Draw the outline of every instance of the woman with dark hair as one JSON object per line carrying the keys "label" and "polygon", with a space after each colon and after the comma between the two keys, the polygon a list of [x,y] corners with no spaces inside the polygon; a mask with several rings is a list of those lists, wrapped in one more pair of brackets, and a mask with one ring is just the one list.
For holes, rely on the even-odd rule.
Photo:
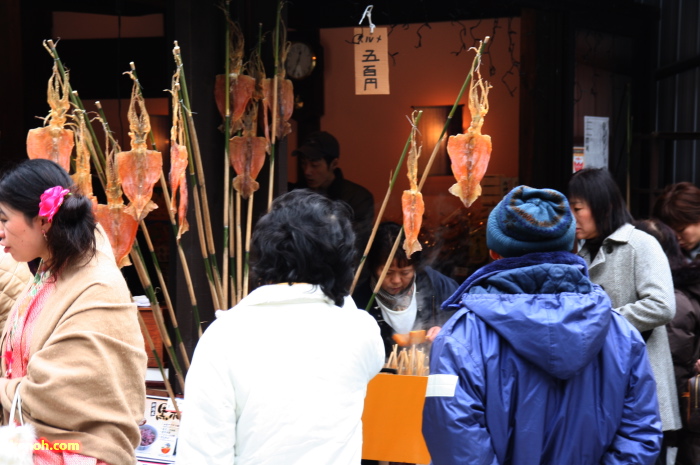
{"label": "woman with dark hair", "polygon": [[675,231],[680,245],[687,258],[695,260],[700,253],[700,188],[689,182],[683,182],[667,186],[656,201],[653,210],[653,215],[668,225]]}
{"label": "woman with dark hair", "polygon": [[[588,263],[590,280],[602,286],[610,298],[614,309],[628,320],[645,338],[650,362],[655,376],[663,431],[667,433],[681,428],[677,396],[666,327],[675,314],[675,301],[669,263],[656,239],[632,226],[633,219],[627,208],[617,185],[608,171],[603,169],[584,169],[572,175],[568,187],[569,204],[576,219],[576,239],[584,243],[577,252]],[[659,463],[665,463],[665,456],[662,451]]]}
{"label": "woman with dark hair", "polygon": [[362,415],[367,384],[380,370],[385,360],[377,323],[365,312],[357,309],[351,299],[346,299],[353,277],[355,254],[350,211],[346,204],[334,201],[305,189],[292,191],[275,199],[269,212],[259,220],[253,232],[251,252],[252,271],[259,286],[230,310],[221,312],[199,340],[186,381],[186,404],[179,432],[177,459],[178,465],[285,464],[314,464],[355,465],[360,463],[362,438]]}
{"label": "woman with dark hair", "polygon": [[145,396],[146,353],[134,305],[126,284],[116,264],[110,245],[102,228],[95,223],[91,201],[80,192],[68,174],[57,164],[46,159],[26,160],[0,179],[0,245],[18,262],[29,262],[40,258],[36,275],[12,308],[0,341],[3,356],[0,362],[0,400],[3,412],[3,425],[13,420],[7,415],[16,394],[20,394],[23,420],[34,427],[37,437],[54,444],[79,444],[78,453],[34,448],[34,464],[126,464],[135,462],[134,450],[141,440],[138,423],[142,420]]}
{"label": "woman with dark hair", "polygon": [[[667,327],[673,362],[680,405],[688,401],[688,380],[698,373],[696,365],[700,360],[700,262],[688,262],[682,252],[676,237],[676,232],[657,218],[635,222],[636,227],[655,237],[661,245],[668,258],[672,273],[675,290],[676,314]],[[676,465],[695,465],[700,463],[700,433],[690,431],[685,424],[678,434],[677,442],[678,450]]]}
{"label": "woman with dark hair", "polygon": [[[442,325],[454,313],[440,311],[441,304],[451,296],[458,286],[454,280],[423,264],[421,252],[415,252],[408,259],[403,248],[399,247],[369,311],[379,324],[387,356],[395,343],[393,334],[406,334],[415,330],[426,330],[427,340],[431,342],[437,335]],[[361,286],[354,292],[353,298],[359,308],[366,308],[387,261],[396,238],[402,227],[394,222],[384,222],[379,226],[373,243],[367,257],[367,267],[371,275],[368,283]]]}

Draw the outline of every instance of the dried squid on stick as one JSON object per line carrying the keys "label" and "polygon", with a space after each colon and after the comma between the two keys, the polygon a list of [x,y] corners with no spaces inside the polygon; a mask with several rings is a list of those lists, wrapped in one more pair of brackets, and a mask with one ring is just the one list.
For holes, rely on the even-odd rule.
{"label": "dried squid on stick", "polygon": [[104,120],[103,125],[106,135],[106,148],[105,152],[106,160],[105,172],[107,185],[105,190],[107,199],[107,205],[98,204],[95,210],[96,219],[102,226],[108,237],[117,263],[119,267],[130,265],[129,255],[135,240],[138,228],[138,222],[131,214],[127,213],[123,200],[116,163],[116,153],[121,150],[105,126]]}
{"label": "dried squid on stick", "polygon": [[64,73],[64,77],[62,81],[56,63],[54,63],[52,75],[48,83],[47,99],[50,107],[50,113],[44,120],[44,126],[29,130],[27,138],[27,153],[30,160],[39,158],[51,160],[63,167],[66,171],[70,171],[70,158],[74,145],[74,135],[72,130],[64,127],[70,108],[69,98],[70,94],[68,72]]}
{"label": "dried squid on stick", "polygon": [[[172,94],[172,108],[173,118],[170,136],[171,140],[170,157],[171,167],[169,175],[169,182],[171,191],[172,201],[170,207],[171,213],[177,213],[178,221],[178,228],[177,239],[179,240],[184,233],[189,230],[189,225],[186,218],[188,203],[188,189],[187,185],[186,172],[188,165],[188,155],[187,148],[185,144],[185,137],[184,122],[181,114],[178,94],[179,84],[179,69],[173,77]],[[175,200],[179,192],[178,202]]]}
{"label": "dried squid on stick", "polygon": [[422,193],[418,190],[417,182],[418,160],[422,147],[417,147],[415,136],[417,129],[415,123],[415,114],[414,112],[412,124],[411,139],[410,143],[411,145],[407,161],[408,176],[410,189],[403,192],[402,197],[403,225],[405,236],[403,247],[408,258],[415,252],[422,250],[418,237],[422,223],[422,218],[425,208]]}
{"label": "dried squid on stick", "polygon": [[[294,108],[294,97],[293,84],[290,80],[285,78],[286,73],[285,68],[282,64],[286,61],[290,45],[283,36],[280,50],[279,61],[276,67],[277,73],[273,78],[268,78],[264,79],[263,87],[264,99],[264,119],[265,137],[273,144],[282,139],[291,132],[291,124],[288,122],[292,115]],[[272,134],[270,134],[270,124],[272,127]],[[268,112],[272,113],[268,118]]]}
{"label": "dried squid on stick", "polygon": [[489,109],[488,98],[488,92],[491,86],[482,79],[479,70],[480,56],[477,52],[474,66],[476,73],[476,79],[472,79],[469,90],[468,105],[471,115],[471,123],[466,133],[449,137],[447,148],[451,161],[452,170],[457,182],[448,191],[459,198],[469,208],[481,194],[482,190],[480,183],[484,176],[489,162],[492,149],[491,136],[481,134],[481,129],[484,122],[484,118]]}
{"label": "dried squid on stick", "polygon": [[[229,110],[230,114],[231,126],[232,131],[237,131],[242,128],[242,124],[241,120],[249,102],[252,99],[256,82],[254,77],[243,74],[244,38],[239,26],[230,19],[226,11],[226,18],[229,25],[230,34],[231,38],[229,52],[229,61],[230,65],[229,80],[229,97],[231,106]],[[226,117],[226,104],[225,100],[226,74],[216,76],[214,89],[216,105],[222,117]]]}
{"label": "dried squid on stick", "polygon": [[233,187],[244,199],[248,199],[252,193],[259,189],[259,184],[256,179],[265,162],[266,154],[270,152],[270,145],[267,138],[255,136],[258,125],[258,113],[259,103],[263,98],[264,66],[259,55],[254,53],[249,63],[252,75],[256,83],[255,91],[242,119],[242,135],[232,137],[229,141],[229,153],[230,161],[237,175],[233,180]]}
{"label": "dried squid on stick", "polygon": [[[292,82],[288,79],[281,78],[277,79],[266,78],[264,83],[265,121],[265,137],[273,143],[282,139],[292,131],[289,121],[293,112],[294,99]],[[277,101],[276,126],[274,129],[274,141],[269,133],[270,129],[268,123],[268,111],[271,111],[272,105],[275,81],[277,84]]]}
{"label": "dried squid on stick", "polygon": [[255,130],[257,118],[257,107],[252,103],[243,119],[244,125],[242,136],[235,136],[229,140],[229,152],[231,164],[238,175],[233,180],[233,187],[245,199],[249,198],[251,194],[259,189],[259,184],[256,179],[265,162],[266,155],[269,151],[269,143],[265,137],[259,137],[255,136]]}
{"label": "dried squid on stick", "polygon": [[138,82],[134,81],[130,105],[127,115],[130,125],[131,151],[117,153],[117,164],[120,182],[123,190],[130,202],[125,210],[138,221],[143,220],[149,212],[158,207],[151,199],[154,185],[160,178],[162,167],[162,156],[160,152],[153,150],[148,150],[146,139],[150,131],[150,120],[146,110],[144,100],[138,89]]}
{"label": "dried squid on stick", "polygon": [[93,194],[91,169],[90,160],[91,153],[94,152],[93,139],[87,128],[87,116],[83,110],[75,110],[74,115],[77,122],[75,136],[77,143],[76,148],[75,173],[71,176],[83,195],[89,198],[93,204],[94,209],[97,205],[97,199]]}

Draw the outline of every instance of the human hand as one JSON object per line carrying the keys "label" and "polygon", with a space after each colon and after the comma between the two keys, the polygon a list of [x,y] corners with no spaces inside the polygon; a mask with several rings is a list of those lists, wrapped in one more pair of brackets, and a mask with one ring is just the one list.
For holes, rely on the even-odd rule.
{"label": "human hand", "polygon": [[442,328],[438,326],[434,326],[429,329],[426,334],[426,339],[430,342],[432,343]]}

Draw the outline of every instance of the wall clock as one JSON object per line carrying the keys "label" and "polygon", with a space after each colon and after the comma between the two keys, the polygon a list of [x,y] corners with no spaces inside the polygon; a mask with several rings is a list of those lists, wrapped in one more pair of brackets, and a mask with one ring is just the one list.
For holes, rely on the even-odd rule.
{"label": "wall clock", "polygon": [[309,76],[313,71],[316,65],[317,58],[312,48],[304,42],[292,42],[286,59],[285,66],[286,74],[292,79],[301,80]]}

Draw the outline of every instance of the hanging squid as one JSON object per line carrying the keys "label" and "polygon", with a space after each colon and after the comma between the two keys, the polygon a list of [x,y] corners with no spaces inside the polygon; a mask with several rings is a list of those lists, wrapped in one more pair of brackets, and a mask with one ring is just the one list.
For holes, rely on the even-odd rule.
{"label": "hanging squid", "polygon": [[27,153],[30,160],[39,158],[51,160],[63,167],[66,171],[70,171],[70,158],[74,145],[74,135],[72,130],[64,127],[70,110],[69,95],[69,83],[68,72],[65,72],[63,80],[59,74],[57,64],[54,63],[52,75],[48,83],[47,99],[50,107],[50,113],[44,120],[44,127],[30,129],[27,136]]}
{"label": "hanging squid", "polygon": [[96,206],[95,211],[96,220],[101,224],[108,237],[117,263],[119,267],[130,265],[129,255],[136,237],[138,226],[138,222],[131,214],[127,213],[123,200],[116,163],[116,154],[120,149],[105,126],[106,126],[103,120],[106,136],[106,146],[105,155],[106,159],[105,172],[107,185],[105,191],[107,199],[107,205],[100,204]]}
{"label": "hanging squid", "polygon": [[449,137],[447,148],[451,161],[451,167],[457,183],[450,187],[449,192],[458,197],[466,207],[470,207],[481,194],[482,190],[480,183],[484,176],[489,162],[492,149],[491,137],[480,132],[489,109],[488,92],[491,86],[480,77],[479,66],[480,54],[476,55],[474,68],[476,73],[476,79],[472,78],[470,85],[468,99],[468,105],[471,115],[471,123],[466,133]]}
{"label": "hanging squid", "polygon": [[[185,143],[184,123],[181,117],[181,108],[178,97],[179,79],[179,69],[173,77],[172,94],[172,108],[173,118],[170,136],[171,141],[170,148],[170,162],[171,166],[169,176],[169,181],[171,192],[171,204],[170,208],[172,213],[177,214],[178,222],[178,228],[177,239],[179,240],[184,233],[189,230],[189,225],[186,218],[188,203],[188,189],[187,185],[186,172],[188,165],[188,152]],[[179,200],[176,202],[176,195]]]}
{"label": "hanging squid", "polygon": [[130,125],[131,151],[120,152],[116,155],[119,178],[124,193],[130,202],[125,210],[138,221],[143,220],[149,212],[158,207],[151,199],[154,185],[159,180],[162,169],[162,156],[160,152],[148,149],[146,139],[150,131],[150,121],[143,98],[138,90],[138,82],[134,80],[130,105],[127,115]]}
{"label": "hanging squid", "polygon": [[[229,88],[230,116],[231,132],[236,132],[242,128],[242,124],[241,120],[249,102],[252,99],[255,88],[256,81],[254,77],[244,74],[243,60],[244,54],[244,37],[240,28],[236,23],[231,20],[227,14],[227,19],[231,36],[231,40],[229,56]],[[226,97],[225,89],[226,85],[226,75],[217,75],[215,79],[214,91],[217,108],[222,117],[226,117],[226,105],[225,101]]]}
{"label": "hanging squid", "polygon": [[417,147],[415,139],[415,135],[417,131],[415,123],[415,113],[412,123],[413,127],[411,133],[410,149],[407,160],[407,174],[409,181],[410,189],[403,192],[402,197],[403,225],[405,236],[403,247],[408,258],[415,252],[423,249],[418,239],[422,223],[422,218],[425,210],[423,198],[422,194],[419,190],[417,184],[418,160],[422,147]]}
{"label": "hanging squid", "polygon": [[93,204],[93,208],[97,206],[98,200],[93,194],[91,168],[90,160],[91,154],[94,150],[93,141],[91,135],[88,131],[88,126],[87,116],[84,111],[76,110],[74,116],[77,121],[75,134],[76,146],[75,173],[71,175],[75,183],[83,194],[91,200]]}

